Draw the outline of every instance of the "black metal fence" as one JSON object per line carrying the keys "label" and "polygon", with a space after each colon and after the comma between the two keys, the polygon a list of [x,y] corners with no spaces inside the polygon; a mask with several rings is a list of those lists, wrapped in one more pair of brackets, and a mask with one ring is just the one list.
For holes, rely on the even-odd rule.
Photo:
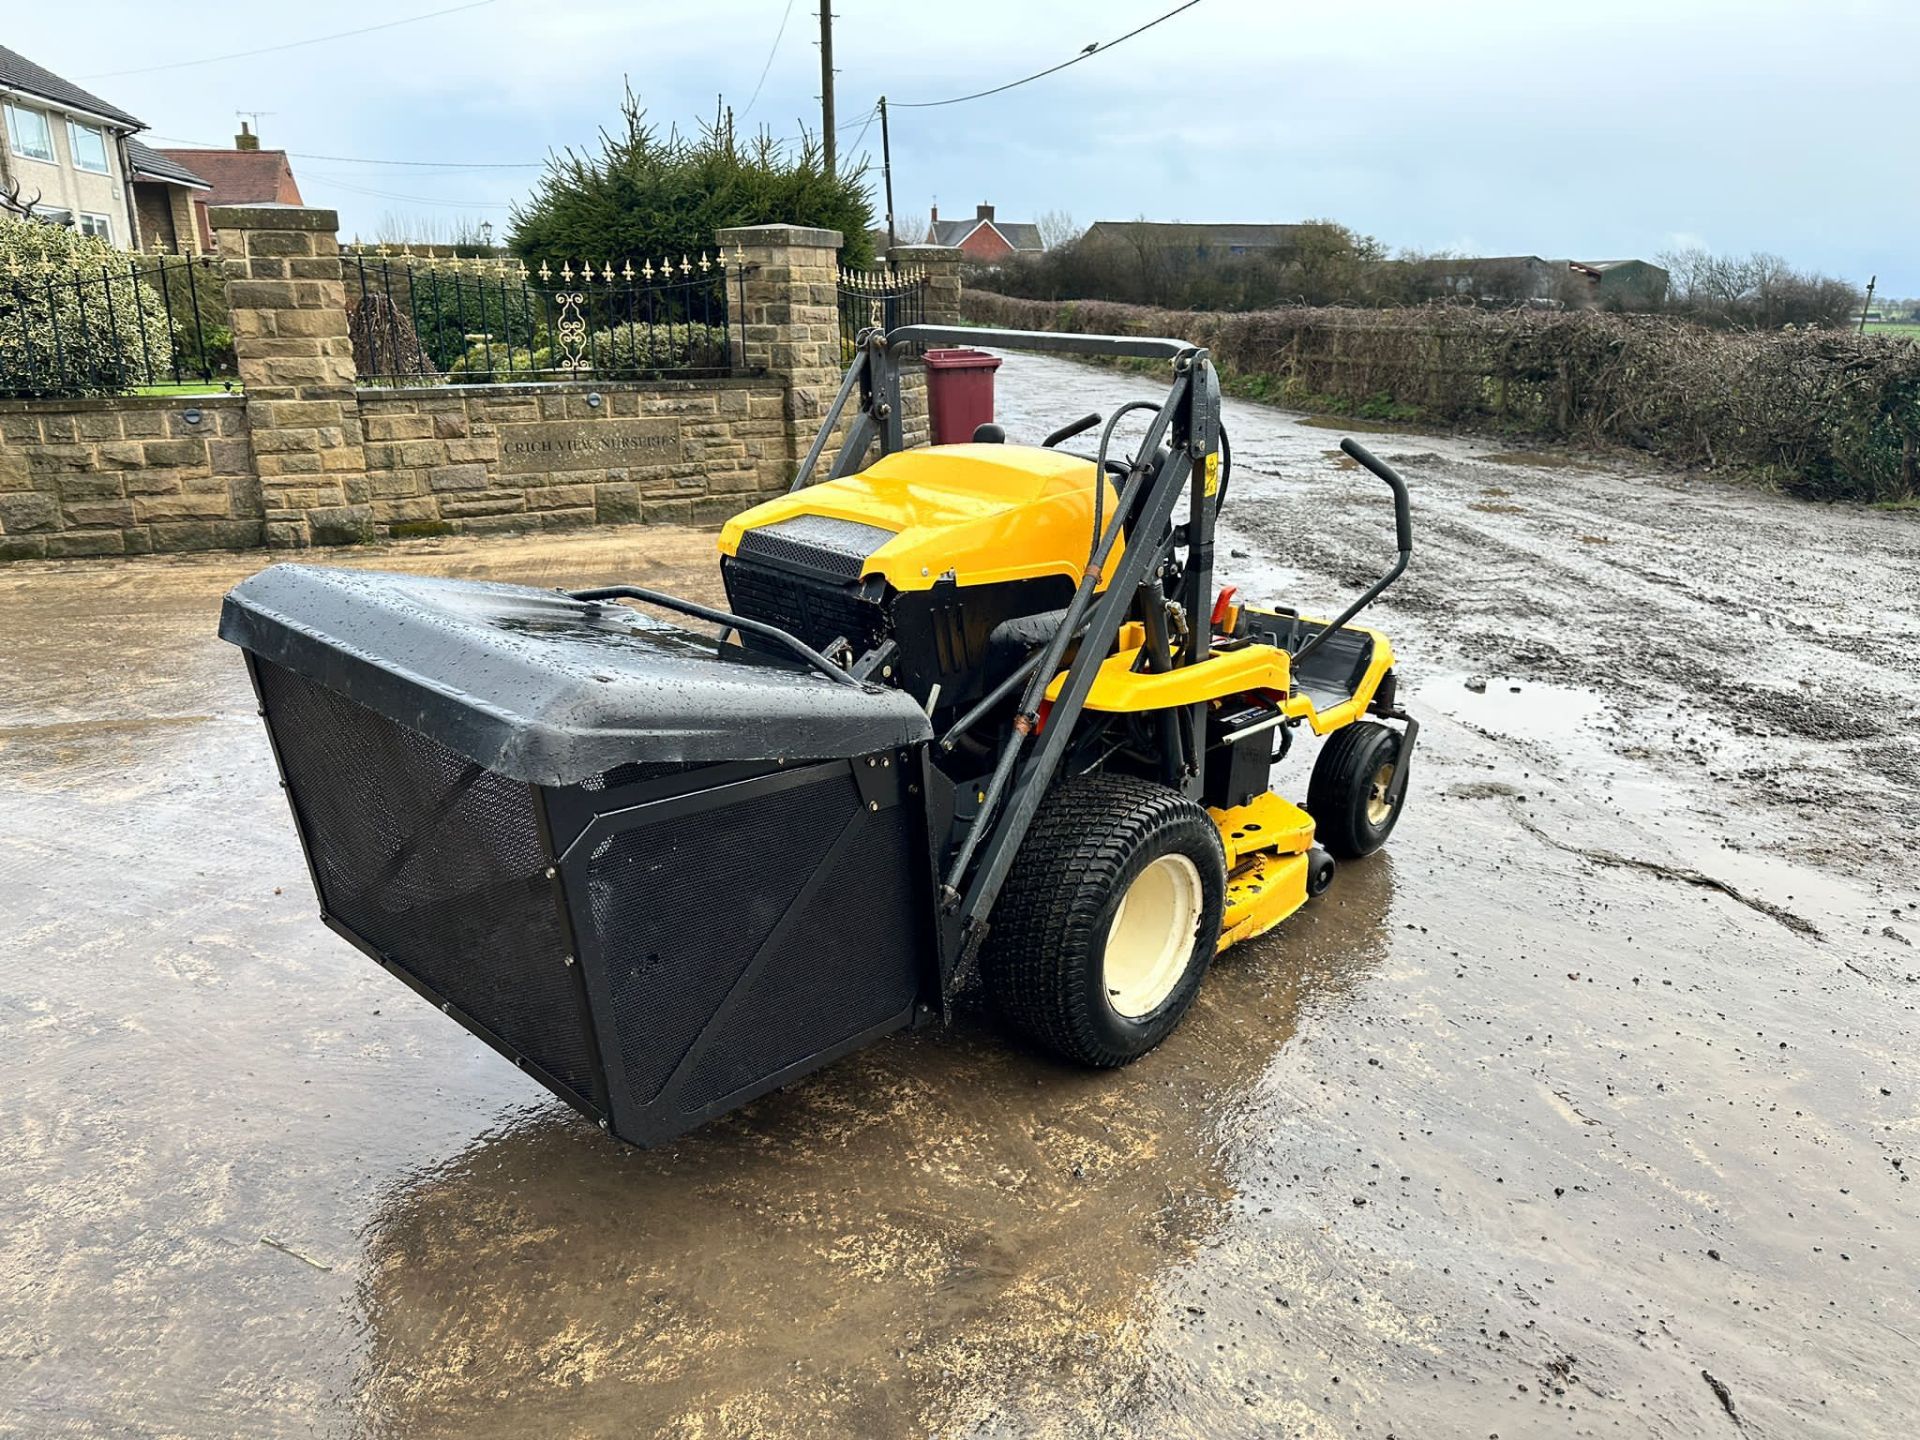
{"label": "black metal fence", "polygon": [[0,266],[0,398],[66,398],[187,389],[235,388],[235,363],[219,270],[207,256],[128,256],[80,262],[46,259]]}
{"label": "black metal fence", "polygon": [[838,299],[842,362],[851,361],[858,333],[875,326],[890,330],[900,325],[923,323],[924,318],[926,278],[924,272],[914,266],[896,269],[865,271],[842,268],[839,276]]}
{"label": "black metal fence", "polygon": [[742,257],[722,253],[577,268],[571,261],[530,271],[517,259],[446,257],[350,250],[344,256],[346,294],[357,372],[363,384],[404,385],[593,379],[707,378],[734,374],[743,336]]}

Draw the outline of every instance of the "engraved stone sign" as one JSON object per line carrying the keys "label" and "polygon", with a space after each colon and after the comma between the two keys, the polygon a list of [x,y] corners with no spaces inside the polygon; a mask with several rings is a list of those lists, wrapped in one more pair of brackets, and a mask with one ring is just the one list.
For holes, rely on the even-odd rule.
{"label": "engraved stone sign", "polygon": [[616,467],[640,469],[677,464],[684,458],[681,428],[678,418],[619,418],[504,424],[499,427],[500,471],[504,474],[594,470]]}

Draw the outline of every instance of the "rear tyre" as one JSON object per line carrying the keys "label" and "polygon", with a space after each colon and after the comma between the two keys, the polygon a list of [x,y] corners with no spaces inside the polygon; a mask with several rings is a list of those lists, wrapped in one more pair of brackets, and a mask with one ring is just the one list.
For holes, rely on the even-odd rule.
{"label": "rear tyre", "polygon": [[1389,792],[1400,757],[1401,735],[1384,724],[1359,720],[1335,732],[1318,755],[1311,777],[1306,808],[1315,822],[1315,839],[1338,859],[1355,859],[1374,852],[1383,845],[1397,823],[1405,801],[1404,788],[1397,800],[1389,801]]}
{"label": "rear tyre", "polygon": [[1127,777],[1104,775],[1072,780],[1055,789],[1038,811],[995,908],[981,972],[996,1007],[1016,1032],[1053,1053],[1088,1066],[1108,1068],[1129,1064],[1166,1039],[1190,1007],[1217,947],[1225,894],[1225,854],[1217,829],[1204,808],[1166,787]]}

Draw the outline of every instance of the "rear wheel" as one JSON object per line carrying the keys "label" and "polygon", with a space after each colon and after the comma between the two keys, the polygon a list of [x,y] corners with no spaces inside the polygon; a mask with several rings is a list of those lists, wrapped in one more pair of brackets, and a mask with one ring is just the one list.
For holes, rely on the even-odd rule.
{"label": "rear wheel", "polygon": [[1217,945],[1225,894],[1225,856],[1217,829],[1203,808],[1168,788],[1128,777],[1098,776],[1069,781],[1051,794],[1036,816],[995,909],[981,971],[997,1007],[1017,1032],[1056,1054],[1097,1068],[1124,1065],[1153,1049],[1179,1024],[1197,992]]}
{"label": "rear wheel", "polygon": [[1315,839],[1338,859],[1355,859],[1381,848],[1396,824],[1406,799],[1404,787],[1396,800],[1390,793],[1401,751],[1400,733],[1375,721],[1356,721],[1335,732],[1317,757],[1310,781],[1306,808],[1315,822]]}

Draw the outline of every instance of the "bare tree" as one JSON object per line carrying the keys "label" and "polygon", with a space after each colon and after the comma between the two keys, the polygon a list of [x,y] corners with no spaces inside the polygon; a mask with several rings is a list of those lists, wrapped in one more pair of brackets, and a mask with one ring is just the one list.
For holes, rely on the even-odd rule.
{"label": "bare tree", "polygon": [[469,216],[418,215],[387,211],[382,214],[374,235],[375,243],[392,246],[411,245],[449,246],[468,253],[491,253],[493,222]]}
{"label": "bare tree", "polygon": [[1048,210],[1038,217],[1036,225],[1043,248],[1050,250],[1072,244],[1083,232],[1082,227],[1078,226],[1069,212],[1062,210]]}
{"label": "bare tree", "polygon": [[1669,308],[1706,323],[1742,328],[1775,329],[1784,326],[1827,328],[1844,326],[1855,321],[1862,303],[1862,292],[1848,282],[1814,272],[1798,271],[1778,255],[1759,251],[1746,256],[1720,256],[1697,247],[1662,254],[1659,261],[1670,273]]}

